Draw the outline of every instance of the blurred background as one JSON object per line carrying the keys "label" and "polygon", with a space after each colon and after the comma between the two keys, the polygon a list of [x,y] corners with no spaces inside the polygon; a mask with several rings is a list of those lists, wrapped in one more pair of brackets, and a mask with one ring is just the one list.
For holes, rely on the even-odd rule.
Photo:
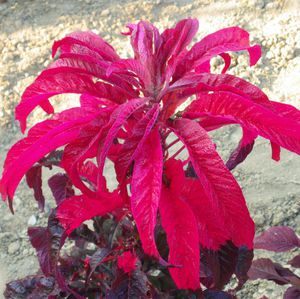
{"label": "blurred background", "polygon": [[[239,76],[259,86],[273,100],[289,103],[300,109],[300,0],[201,0],[197,1],[177,0],[134,1],[124,0],[0,0],[0,166],[2,166],[6,153],[12,144],[22,137],[18,124],[14,120],[14,109],[23,91],[51,61],[51,47],[53,42],[76,30],[91,30],[100,35],[115,47],[121,56],[126,57],[132,54],[128,38],[119,33],[125,30],[125,25],[142,19],[151,21],[160,29],[173,25],[177,21],[186,17],[198,18],[201,23],[197,39],[224,27],[239,26],[249,31],[253,43],[262,44],[263,56],[255,67],[249,68],[247,52],[231,54],[233,63],[229,73]],[[242,186],[249,207],[259,232],[273,225],[289,225],[299,232],[300,216],[299,212],[300,186],[300,157],[282,150],[282,158],[279,163],[271,160],[271,149],[266,141],[259,139],[253,152],[244,163],[234,170],[234,174]],[[34,273],[38,266],[34,251],[30,246],[27,236],[27,226],[43,226],[46,222],[46,216],[51,207],[51,200],[48,201],[45,213],[39,212],[32,197],[32,193],[23,182],[18,189],[15,201],[15,216],[11,215],[6,204],[0,204],[0,289],[7,281]],[[222,156],[226,157],[239,140],[240,134],[239,128],[232,126],[213,135]],[[241,298],[259,298],[263,294],[270,295],[270,298],[280,298],[283,291],[271,282],[255,283],[248,285]],[[56,99],[60,108],[75,104],[77,97],[70,95]],[[31,124],[45,116],[41,110],[36,109],[29,119]],[[218,71],[223,61],[214,58],[211,63],[214,70]],[[273,254],[274,259],[283,259]],[[257,251],[258,255],[266,255]]]}

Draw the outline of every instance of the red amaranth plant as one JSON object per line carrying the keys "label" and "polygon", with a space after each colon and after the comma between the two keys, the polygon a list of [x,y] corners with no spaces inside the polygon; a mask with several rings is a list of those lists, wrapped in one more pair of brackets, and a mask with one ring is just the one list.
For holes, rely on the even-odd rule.
{"label": "red amaranth plant", "polygon": [[[207,36],[187,49],[198,29],[198,20],[186,19],[160,33],[154,25],[144,21],[127,26],[135,58],[122,59],[109,44],[92,32],[75,32],[54,43],[52,51],[53,58],[61,50],[56,60],[26,89],[16,110],[16,117],[25,133],[27,117],[38,105],[53,117],[33,126],[26,137],[12,147],[6,158],[0,188],[4,200],[8,199],[12,212],[14,192],[24,175],[42,209],[45,201],[42,191],[42,167],[60,166],[64,173],[54,175],[48,182],[58,206],[50,215],[47,228],[29,228],[29,234],[32,244],[36,249],[44,276],[55,277],[58,286],[50,288],[54,298],[59,298],[57,288],[78,298],[91,292],[101,298],[120,298],[115,294],[132,294],[154,298],[154,292],[168,292],[175,289],[171,282],[158,284],[168,277],[167,268],[178,289],[186,289],[201,295],[200,282],[208,289],[203,293],[209,298],[223,294],[222,289],[234,273],[240,279],[236,291],[245,283],[253,255],[252,251],[255,228],[248,211],[242,191],[230,171],[248,156],[258,135],[271,141],[273,159],[279,160],[281,147],[300,154],[300,111],[289,105],[271,101],[259,88],[244,80],[225,73],[230,66],[230,51],[248,51],[251,65],[255,65],[261,55],[260,45],[250,46],[249,33],[238,27],[225,28]],[[243,130],[242,139],[225,164],[207,133],[230,124],[239,124]],[[63,93],[80,93],[80,106],[55,113],[48,98]],[[58,253],[68,235],[89,258],[79,265],[77,261],[61,258]],[[104,172],[105,163],[109,160],[113,163],[118,184],[114,190],[109,190]],[[221,74],[211,74],[209,61],[217,55],[221,56],[225,64]],[[85,251],[84,242],[91,242],[101,249],[92,254]],[[148,279],[154,262],[163,277]],[[132,260],[124,264],[124,258],[118,259],[121,269],[112,265],[123,252],[123,256],[130,255]],[[126,277],[126,293],[123,288],[124,280],[118,276],[115,282],[112,270]],[[94,232],[82,223],[93,218]],[[71,283],[77,279],[85,280],[85,287]],[[102,226],[108,221],[112,225],[107,232]],[[137,268],[131,272],[121,270],[132,268],[134,263]],[[77,275],[70,277],[72,271]]]}

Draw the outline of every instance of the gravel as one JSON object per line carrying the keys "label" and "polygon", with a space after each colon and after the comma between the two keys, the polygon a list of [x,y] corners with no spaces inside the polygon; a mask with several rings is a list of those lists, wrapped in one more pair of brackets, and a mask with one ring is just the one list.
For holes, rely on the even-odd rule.
{"label": "gravel", "polygon": [[[161,29],[184,17],[193,16],[200,20],[198,39],[207,34],[227,26],[240,26],[250,31],[252,42],[262,44],[263,56],[255,68],[248,67],[248,57],[246,53],[237,53],[232,55],[233,66],[229,73],[240,76],[259,86],[274,100],[290,103],[300,108],[300,2],[296,0],[265,0],[215,1],[209,0],[193,1],[183,0],[127,1],[72,0],[40,1],[34,0],[6,1],[0,4],[0,154],[0,165],[9,147],[21,137],[18,125],[13,119],[14,109],[24,89],[51,60],[51,46],[54,41],[75,30],[92,30],[103,37],[114,46],[123,58],[132,55],[128,39],[120,34],[128,23],[143,19],[153,22]],[[299,234],[300,164],[299,157],[283,150],[281,163],[271,161],[269,144],[260,139],[253,152],[245,163],[233,172],[241,185],[259,232],[273,225],[288,225],[297,229]],[[3,216],[0,225],[0,270],[0,287],[7,281],[33,273],[38,266],[34,251],[30,246],[27,236],[27,226],[46,225],[46,214],[39,212],[29,190],[23,182],[19,188],[15,200],[16,214],[12,217],[4,203],[0,207],[0,211]],[[272,298],[281,298],[284,290],[271,282],[251,282],[240,294],[240,298],[260,298],[264,294]],[[213,135],[222,154],[225,158],[240,138],[240,130],[234,126]],[[61,109],[77,102],[70,96],[57,99]],[[46,116],[38,108],[30,117],[30,124]],[[211,62],[215,71],[222,68],[222,62],[218,57]],[[48,213],[52,204],[50,192],[46,192],[46,209]],[[282,256],[274,255],[274,259],[281,260]]]}

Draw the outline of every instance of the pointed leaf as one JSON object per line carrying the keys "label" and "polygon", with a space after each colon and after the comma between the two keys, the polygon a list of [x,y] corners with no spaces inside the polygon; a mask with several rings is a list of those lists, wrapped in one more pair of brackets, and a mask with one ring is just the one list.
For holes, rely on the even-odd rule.
{"label": "pointed leaf", "polygon": [[259,45],[250,46],[249,36],[248,32],[238,27],[228,27],[220,30],[214,33],[210,34],[203,38],[200,42],[196,43],[186,55],[178,67],[179,72],[179,76],[187,71],[191,70],[199,65],[215,56],[228,51],[237,51],[246,50],[249,52],[250,60],[250,66],[255,65],[259,59],[261,55],[261,50]]}
{"label": "pointed leaf", "polygon": [[94,116],[88,116],[77,119],[74,115],[74,119],[69,121],[64,121],[63,116],[60,120],[58,116],[57,119],[47,120],[36,125],[28,132],[28,136],[18,142],[12,147],[7,155],[4,166],[4,171],[0,183],[0,189],[3,199],[5,200],[7,196],[12,199],[16,189],[20,181],[25,174],[31,167],[35,163],[42,159],[45,155],[58,148],[77,138],[80,128],[87,122],[91,120]]}
{"label": "pointed leaf", "polygon": [[248,126],[260,135],[285,148],[296,153],[300,154],[300,135],[299,137],[300,124],[290,118],[279,115],[275,113],[270,109],[261,105],[255,103],[247,98],[228,92],[217,92],[210,94],[203,94],[186,109],[185,117],[189,116],[193,117],[198,116],[202,113],[217,116],[225,116],[234,119],[237,123]]}
{"label": "pointed leaf", "polygon": [[26,181],[28,186],[34,190],[34,196],[38,204],[39,208],[40,208],[42,212],[44,210],[45,202],[45,198],[43,194],[42,187],[42,167],[39,165],[38,165],[31,167],[26,173]]}
{"label": "pointed leaf", "polygon": [[221,158],[216,151],[215,147],[206,131],[193,121],[185,119],[178,119],[172,125],[177,135],[185,145],[189,153],[191,161],[207,197],[208,197],[218,216],[219,217],[224,217],[228,229],[231,233],[231,239],[235,245],[239,247],[245,244],[250,250],[253,246],[254,230],[254,224],[249,214],[244,197],[240,188],[233,176],[224,164]]}
{"label": "pointed leaf", "polygon": [[40,227],[29,227],[28,232],[29,238],[32,245],[36,250],[40,266],[43,272],[47,276],[54,276],[56,273],[56,268],[59,256],[59,252],[65,241],[66,237],[65,231],[58,221],[56,217],[55,209],[50,215],[48,221],[48,225],[46,228]]}
{"label": "pointed leaf", "polygon": [[248,272],[249,279],[253,280],[260,279],[264,279],[271,280],[275,282],[280,285],[289,284],[290,282],[290,277],[296,276],[291,272],[291,271],[286,268],[281,267],[279,264],[273,263],[270,259],[264,258],[259,258],[261,259],[254,260],[252,263],[250,270]]}
{"label": "pointed leaf", "polygon": [[52,56],[53,58],[60,47],[61,54],[72,52],[70,53],[82,53],[84,48],[89,49],[94,56],[101,57],[106,60],[113,61],[119,59],[119,57],[111,45],[106,42],[100,37],[94,33],[90,31],[78,31],[67,35],[66,37],[58,41],[55,41],[52,48]]}
{"label": "pointed leaf", "polygon": [[98,182],[98,188],[103,188],[103,178],[102,176],[105,160],[108,154],[108,152],[113,143],[113,142],[122,126],[123,126],[129,117],[137,110],[143,107],[149,98],[137,98],[121,105],[116,109],[111,117],[110,121],[108,125],[109,129],[107,131],[106,137],[101,147],[97,156],[97,161],[99,170],[99,174],[97,182]]}
{"label": "pointed leaf", "polygon": [[199,242],[197,224],[193,211],[190,208],[186,203],[178,198],[176,193],[173,193],[165,186],[162,191],[162,196],[160,202],[159,210],[161,218],[162,226],[167,235],[167,240],[169,248],[169,257],[168,262],[175,267],[168,269],[178,289],[188,289],[195,290],[200,288],[199,271],[200,266],[199,263],[200,258],[199,247]]}
{"label": "pointed leaf", "polygon": [[161,143],[159,133],[157,129],[154,129],[148,136],[136,157],[133,172],[131,187],[132,196],[131,197],[131,210],[137,226],[141,240],[143,248],[146,254],[151,255],[157,258],[160,257],[155,244],[154,230],[156,223],[157,214],[161,191],[162,177],[163,159]]}
{"label": "pointed leaf", "polygon": [[81,225],[85,220],[91,219],[96,216],[101,216],[120,208],[122,205],[122,200],[117,194],[113,193],[114,194],[102,194],[102,198],[89,198],[83,195],[70,197],[66,199],[58,206],[57,211],[57,216],[62,226],[66,229],[66,233],[69,234],[75,229]]}
{"label": "pointed leaf", "polygon": [[75,193],[72,187],[72,183],[69,178],[66,174],[58,173],[50,178],[48,181],[48,184],[52,192],[53,196],[55,199],[57,205],[58,205],[65,199],[69,197],[74,196]]}
{"label": "pointed leaf", "polygon": [[123,146],[118,155],[117,161],[116,161],[115,165],[118,181],[121,182],[123,178],[124,178],[129,167],[132,162],[136,157],[138,152],[139,152],[156,121],[159,111],[159,105],[157,104],[152,108],[150,109],[142,119],[138,121],[132,131],[132,134],[127,138],[126,138]]}
{"label": "pointed leaf", "polygon": [[255,237],[254,246],[257,249],[262,249],[277,252],[284,252],[300,246],[300,242],[297,236],[292,228],[284,226],[276,226],[268,229],[259,236]]}
{"label": "pointed leaf", "polygon": [[294,258],[288,262],[290,265],[296,268],[300,268],[300,254],[296,256]]}

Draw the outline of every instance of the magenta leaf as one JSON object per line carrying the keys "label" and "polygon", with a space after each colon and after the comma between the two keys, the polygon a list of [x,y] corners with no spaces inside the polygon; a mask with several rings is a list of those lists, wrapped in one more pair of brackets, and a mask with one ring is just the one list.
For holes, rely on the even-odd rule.
{"label": "magenta leaf", "polygon": [[131,189],[132,187],[131,206],[131,210],[137,226],[141,240],[143,248],[146,254],[151,255],[158,258],[159,256],[155,243],[154,231],[156,224],[157,213],[160,199],[162,178],[163,160],[160,137],[158,130],[154,129],[148,136],[144,144],[141,148],[135,160],[133,171]]}
{"label": "magenta leaf", "polygon": [[35,165],[29,169],[26,174],[26,181],[28,186],[34,190],[34,197],[38,203],[38,207],[43,211],[44,210],[45,202],[45,198],[43,194],[42,187],[42,166],[38,165]]}
{"label": "magenta leaf", "polygon": [[126,138],[123,146],[118,154],[118,157],[116,161],[115,166],[116,171],[119,182],[122,182],[130,165],[140,151],[147,137],[150,133],[152,128],[156,122],[159,111],[159,106],[154,104],[154,107],[148,111],[142,119],[138,121],[135,127],[133,128],[132,133],[128,138]]}
{"label": "magenta leaf", "polygon": [[48,181],[48,184],[52,192],[52,193],[57,205],[58,205],[65,199],[69,197],[74,196],[74,191],[72,187],[72,183],[67,175],[60,173],[58,173],[50,178]]}
{"label": "magenta leaf", "polygon": [[119,57],[113,48],[106,42],[100,37],[94,33],[89,31],[83,32],[74,32],[68,35],[61,40],[54,42],[52,49],[52,57],[54,57],[58,49],[60,49],[61,54],[68,53],[89,53],[92,57],[96,56],[96,57],[104,60],[113,61],[118,59]]}
{"label": "magenta leaf", "polygon": [[183,201],[176,197],[176,194],[164,187],[162,190],[162,195],[159,208],[163,228],[167,235],[167,240],[169,248],[169,255],[168,262],[175,267],[168,269],[178,289],[190,289],[195,290],[200,287],[199,272],[200,265],[199,264],[199,242],[197,224],[195,217],[191,208]]}
{"label": "magenta leaf", "polygon": [[136,98],[138,99],[133,99],[129,102],[121,105],[115,110],[108,125],[110,126],[107,132],[107,135],[105,139],[97,157],[97,161],[99,169],[99,173],[97,183],[98,181],[98,188],[103,188],[103,178],[102,176],[105,160],[112,145],[114,140],[117,136],[118,132],[125,123],[130,116],[136,111],[144,106],[148,99],[146,98]]}
{"label": "magenta leaf", "polygon": [[275,226],[277,227],[272,227],[267,230],[260,235],[255,238],[254,243],[254,247],[257,249],[262,249],[277,252],[284,252],[300,246],[299,239],[292,228],[284,226]]}
{"label": "magenta leaf", "polygon": [[62,225],[65,229],[68,235],[69,234],[78,227],[86,220],[88,220],[96,216],[101,216],[113,211],[121,207],[122,205],[122,199],[116,194],[102,194],[102,197],[98,198],[90,198],[86,196],[82,195],[70,197],[66,199],[58,206],[57,211],[57,217]]}
{"label": "magenta leaf", "polygon": [[231,239],[235,245],[239,247],[244,245],[251,249],[253,246],[254,224],[249,214],[244,197],[240,188],[233,176],[229,171],[216,151],[213,143],[205,130],[199,126],[196,122],[186,119],[180,119],[175,121],[173,125],[175,132],[180,138],[185,145],[189,153],[191,161],[207,197],[208,197],[215,212],[224,219],[231,234]]}
{"label": "magenta leaf", "polygon": [[215,56],[229,51],[237,51],[246,50],[249,52],[250,60],[250,66],[255,65],[259,59],[261,55],[261,51],[260,46],[256,45],[251,47],[250,45],[248,32],[238,27],[230,27],[228,28],[222,29],[205,37],[200,42],[196,43],[186,55],[179,65],[177,71],[180,75],[194,68]]}
{"label": "magenta leaf", "polygon": [[253,130],[263,137],[268,139],[287,149],[296,153],[300,153],[300,140],[299,136],[300,124],[292,119],[287,117],[281,116],[275,113],[270,109],[260,104],[256,104],[244,97],[228,92],[217,92],[210,94],[206,94],[200,95],[198,100],[194,101],[186,110],[183,116],[193,118],[197,116],[204,115],[222,116],[234,119],[238,124],[245,125]]}

